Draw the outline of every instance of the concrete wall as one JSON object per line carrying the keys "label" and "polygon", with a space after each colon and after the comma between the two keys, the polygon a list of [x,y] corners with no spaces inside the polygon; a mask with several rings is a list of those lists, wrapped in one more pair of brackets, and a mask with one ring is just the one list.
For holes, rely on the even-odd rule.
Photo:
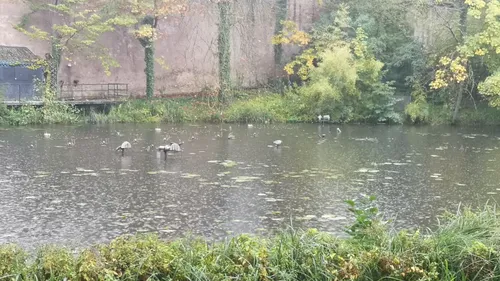
{"label": "concrete wall", "polygon": [[[216,87],[218,83],[217,37],[218,11],[216,4],[209,1],[191,0],[185,16],[171,17],[159,23],[160,38],[156,43],[156,55],[167,63],[169,69],[164,69],[160,64],[156,64],[156,93],[161,94],[197,93],[206,87]],[[238,87],[258,87],[279,74],[275,68],[273,48],[271,41],[274,32],[276,0],[236,0],[233,4],[231,39],[231,72],[233,80]],[[144,58],[143,49],[137,40],[131,36],[127,30],[118,30],[105,36],[101,43],[110,49],[114,58],[120,63],[121,67],[113,69],[111,76],[106,76],[98,61],[90,60],[83,54],[73,54],[70,68],[67,61],[61,63],[60,78],[67,84],[71,84],[74,79],[81,83],[128,83],[130,90],[137,94],[143,94],[145,89]],[[18,0],[0,0],[0,45],[27,46],[36,54],[42,56],[50,50],[46,42],[31,40],[11,27],[20,21],[22,17],[29,10]],[[314,18],[319,14],[318,0],[289,0],[289,18],[298,22],[303,29],[310,27]],[[48,28],[50,21],[49,17],[39,14],[35,14],[30,17],[30,22]],[[295,50],[289,48],[285,54],[291,55]]]}
{"label": "concrete wall", "polygon": [[456,43],[452,33],[450,32],[450,28],[456,32],[458,31],[459,14],[457,10],[444,6],[439,7],[434,5],[434,0],[428,0],[431,7],[409,13],[408,18],[414,29],[414,38],[423,44],[423,47],[429,52],[435,52],[454,46]]}

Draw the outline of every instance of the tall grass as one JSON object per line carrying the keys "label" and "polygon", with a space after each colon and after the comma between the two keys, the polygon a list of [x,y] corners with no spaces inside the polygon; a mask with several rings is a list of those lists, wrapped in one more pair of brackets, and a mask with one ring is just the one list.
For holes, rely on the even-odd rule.
{"label": "tall grass", "polygon": [[454,214],[445,214],[436,228],[423,234],[418,231],[392,231],[378,217],[356,222],[357,228],[350,228],[351,237],[341,239],[314,229],[305,230],[287,229],[268,238],[243,235],[212,243],[200,238],[187,237],[171,241],[162,241],[155,235],[121,236],[108,243],[87,248],[75,255],[63,247],[49,246],[43,247],[32,257],[16,245],[0,245],[0,280],[7,280],[186,280],[364,280],[439,280],[443,281],[468,280],[500,280],[500,223],[496,209],[490,206],[477,211],[465,208]]}
{"label": "tall grass", "polygon": [[150,101],[142,100],[132,100],[124,103],[112,108],[107,117],[109,122],[140,123],[148,122],[157,123],[163,122],[174,123],[183,122],[214,121],[220,118],[220,114],[217,109],[217,106],[197,99],[183,98],[178,98],[174,99],[158,99]]}
{"label": "tall grass", "polygon": [[[290,122],[310,122],[315,120],[318,114],[307,99],[295,91],[290,91],[280,94],[259,91],[254,93],[236,92],[228,104],[220,104],[213,98],[170,98],[147,100],[133,99],[112,107],[110,111],[105,113],[94,110],[84,111],[69,105],[48,99],[43,106],[39,107],[24,105],[17,108],[8,108],[0,101],[0,125],[10,125],[17,126],[22,125],[93,123],[154,123],[213,122],[237,122],[256,123],[275,122],[279,123]],[[476,110],[467,108],[461,110],[458,124],[467,125],[495,125],[500,124],[500,110],[488,107],[480,107]],[[429,105],[425,115],[420,118],[420,123],[435,125],[451,124],[451,109]],[[349,120],[331,120],[338,122],[347,122],[360,123],[371,122],[362,115],[352,113]],[[322,112],[329,113],[336,116],[345,114],[342,112]],[[346,106],[345,110],[350,111]],[[408,123],[412,121],[408,118]]]}

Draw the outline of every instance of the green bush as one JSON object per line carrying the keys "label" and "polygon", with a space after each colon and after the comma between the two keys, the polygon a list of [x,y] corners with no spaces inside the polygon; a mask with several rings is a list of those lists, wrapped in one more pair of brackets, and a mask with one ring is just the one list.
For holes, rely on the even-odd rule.
{"label": "green bush", "polygon": [[216,109],[205,102],[200,101],[196,99],[158,99],[150,101],[140,100],[131,100],[112,108],[107,117],[107,122],[136,123],[142,123],[146,122],[155,123],[166,122],[173,123],[182,122],[213,121],[220,120],[220,115]]}
{"label": "green bush", "polygon": [[18,108],[14,108],[9,110],[9,114],[5,118],[7,124],[12,125],[20,125],[22,126],[27,125],[31,125],[42,124],[44,120],[43,116],[43,112],[42,112],[37,108],[33,106],[29,105],[23,105]]}
{"label": "green bush", "polygon": [[455,214],[446,213],[440,218],[438,227],[424,235],[417,231],[391,231],[381,217],[372,196],[358,201],[348,201],[355,220],[347,229],[350,236],[342,239],[311,229],[303,231],[290,228],[282,231],[272,237],[262,238],[246,235],[241,235],[218,242],[209,243],[205,239],[188,237],[169,242],[160,240],[156,235],[120,236],[109,243],[87,248],[75,255],[65,248],[53,246],[43,246],[30,263],[28,255],[16,245],[0,245],[0,280],[141,280],[266,280],[366,280],[443,281],[468,280],[473,281],[496,280],[500,273],[500,220],[494,207],[489,206],[477,211],[466,208]]}
{"label": "green bush", "polygon": [[26,262],[27,254],[20,247],[16,245],[7,244],[5,245],[0,245],[0,277],[3,277],[4,280],[19,280],[21,276],[25,273],[26,269]]}
{"label": "green bush", "polygon": [[286,121],[286,116],[284,116],[282,111],[284,104],[282,98],[278,95],[261,95],[248,99],[240,100],[233,103],[225,110],[224,119],[229,122],[255,122],[276,121],[281,122]]}
{"label": "green bush", "polygon": [[382,63],[374,59],[370,53],[355,55],[348,46],[330,48],[320,54],[321,62],[317,68],[310,70],[310,80],[307,85],[297,89],[303,97],[305,106],[301,115],[314,116],[328,114],[336,121],[345,122],[362,122],[375,123],[379,122],[394,123],[401,123],[401,117],[394,110],[394,88],[389,84],[381,81],[383,76]]}
{"label": "green bush", "polygon": [[405,113],[412,124],[413,123],[425,123],[429,122],[430,108],[429,110],[430,105],[428,103],[426,98],[426,94],[424,90],[421,86],[417,85],[414,89],[412,93],[412,102],[407,105],[405,109]]}
{"label": "green bush", "polygon": [[43,115],[43,124],[68,124],[77,123],[80,121],[81,115],[79,110],[72,106],[58,102],[48,102],[40,109]]}
{"label": "green bush", "polygon": [[38,252],[32,270],[33,274],[36,279],[41,281],[50,280],[65,280],[63,279],[71,280],[75,279],[77,273],[75,265],[75,261],[72,253],[67,249],[54,246],[43,246]]}

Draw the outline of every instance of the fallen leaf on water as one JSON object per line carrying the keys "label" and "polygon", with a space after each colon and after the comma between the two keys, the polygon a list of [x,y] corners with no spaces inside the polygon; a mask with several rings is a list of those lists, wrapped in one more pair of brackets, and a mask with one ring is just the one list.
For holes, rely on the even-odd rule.
{"label": "fallen leaf on water", "polygon": [[181,178],[193,178],[198,177],[201,175],[188,173],[183,173],[181,176]]}
{"label": "fallen leaf on water", "polygon": [[229,168],[233,167],[237,165],[237,163],[231,160],[225,160],[225,161],[221,163],[219,163],[223,166],[227,168]]}
{"label": "fallen leaf on water", "polygon": [[230,179],[235,180],[236,183],[250,182],[255,180],[260,179],[260,177],[244,176],[237,176],[239,177],[234,177]]}
{"label": "fallen leaf on water", "polygon": [[321,217],[324,219],[326,219],[334,221],[341,220],[345,220],[346,218],[347,217],[339,216],[335,216],[331,214],[326,214]]}

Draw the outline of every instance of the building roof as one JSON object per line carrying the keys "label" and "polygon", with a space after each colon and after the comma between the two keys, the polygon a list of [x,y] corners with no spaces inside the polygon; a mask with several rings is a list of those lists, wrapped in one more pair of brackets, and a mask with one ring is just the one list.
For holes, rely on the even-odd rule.
{"label": "building roof", "polygon": [[0,45],[0,66],[26,66],[31,65],[33,61],[40,58],[34,54],[31,50],[26,47],[10,46],[6,46]]}

